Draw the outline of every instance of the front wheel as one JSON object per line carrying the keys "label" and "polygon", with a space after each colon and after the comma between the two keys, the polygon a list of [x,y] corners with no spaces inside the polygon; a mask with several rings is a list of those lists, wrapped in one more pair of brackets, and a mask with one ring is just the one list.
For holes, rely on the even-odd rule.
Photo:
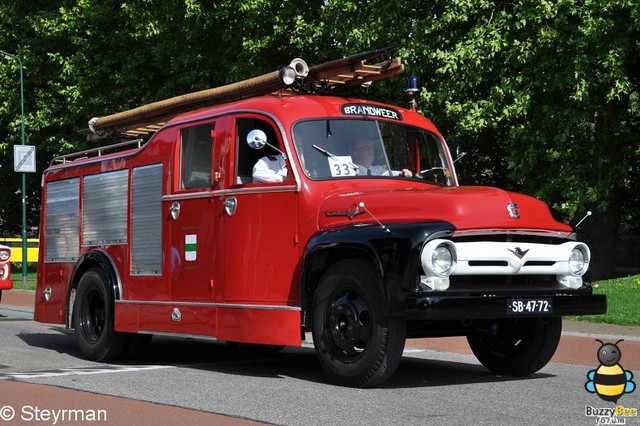
{"label": "front wheel", "polygon": [[541,369],[549,362],[556,350],[560,339],[562,327],[562,317],[552,317],[550,318],[527,318],[498,320],[485,332],[468,336],[468,342],[474,354],[485,367],[497,374],[515,375],[519,376],[531,374]]}
{"label": "front wheel", "polygon": [[120,355],[127,340],[127,333],[114,332],[114,303],[113,296],[108,287],[109,280],[100,268],[91,268],[80,278],[73,310],[73,322],[76,338],[81,352],[89,359],[93,361],[104,362],[112,361]]}
{"label": "front wheel", "polygon": [[340,385],[355,387],[370,387],[378,385],[390,377],[399,365],[404,347],[406,334],[406,321],[402,318],[391,318],[383,313],[383,298],[379,288],[379,276],[369,263],[359,260],[344,260],[333,265],[324,274],[314,297],[312,334],[319,361],[332,380]]}

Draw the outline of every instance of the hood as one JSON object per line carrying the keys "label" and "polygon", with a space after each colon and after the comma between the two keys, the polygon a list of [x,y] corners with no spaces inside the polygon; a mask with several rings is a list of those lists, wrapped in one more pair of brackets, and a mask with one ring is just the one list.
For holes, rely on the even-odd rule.
{"label": "hood", "polygon": [[[460,187],[440,187],[364,190],[330,195],[323,202],[319,211],[318,223],[320,230],[361,223],[376,223],[376,219],[384,224],[439,221],[445,221],[453,224],[458,232],[470,233],[491,231],[526,230],[533,232],[555,232],[567,234],[573,230],[567,225],[556,221],[552,216],[546,204],[532,197],[491,187],[464,186]],[[370,214],[361,208],[355,209],[362,202]]]}

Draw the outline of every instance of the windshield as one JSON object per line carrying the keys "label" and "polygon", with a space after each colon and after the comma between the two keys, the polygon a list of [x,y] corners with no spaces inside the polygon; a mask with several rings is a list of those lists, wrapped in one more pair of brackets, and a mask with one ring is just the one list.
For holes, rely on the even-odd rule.
{"label": "windshield", "polygon": [[293,134],[297,152],[306,175],[313,179],[378,178],[392,178],[407,177],[441,185],[453,185],[452,175],[447,163],[444,148],[437,136],[423,129],[385,121],[348,119],[325,119],[300,122],[295,125]]}

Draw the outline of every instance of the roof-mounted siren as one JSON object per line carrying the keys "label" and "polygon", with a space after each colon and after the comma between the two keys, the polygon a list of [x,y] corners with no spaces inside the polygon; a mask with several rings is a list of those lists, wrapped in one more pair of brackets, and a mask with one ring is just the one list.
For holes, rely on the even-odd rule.
{"label": "roof-mounted siren", "polygon": [[94,117],[89,120],[88,125],[89,128],[92,134],[96,134],[95,135],[100,137],[104,136],[107,132],[95,130],[95,125],[96,123],[99,119],[99,117]]}
{"label": "roof-mounted siren", "polygon": [[280,73],[280,78],[285,86],[290,86],[298,79],[302,80],[307,76],[309,72],[309,68],[306,62],[299,58],[294,58],[288,66],[281,68]]}
{"label": "roof-mounted siren", "polygon": [[410,107],[412,111],[416,111],[416,103],[415,96],[419,93],[420,89],[418,80],[418,76],[411,76],[408,80],[407,87],[405,91],[410,98]]}

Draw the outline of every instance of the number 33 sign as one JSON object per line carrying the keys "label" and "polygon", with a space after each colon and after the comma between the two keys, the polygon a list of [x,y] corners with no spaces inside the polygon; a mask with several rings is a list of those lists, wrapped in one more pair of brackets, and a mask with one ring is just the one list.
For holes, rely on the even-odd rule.
{"label": "number 33 sign", "polygon": [[354,165],[352,161],[351,156],[336,156],[333,158],[329,157],[327,158],[331,172],[331,177],[342,177],[357,176],[357,166]]}

